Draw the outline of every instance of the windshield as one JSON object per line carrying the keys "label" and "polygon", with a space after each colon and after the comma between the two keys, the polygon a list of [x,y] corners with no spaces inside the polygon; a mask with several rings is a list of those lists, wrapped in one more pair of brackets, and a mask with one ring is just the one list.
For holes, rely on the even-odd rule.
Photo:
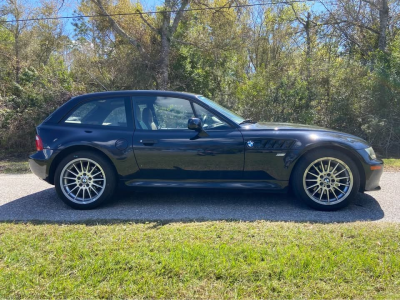
{"label": "windshield", "polygon": [[245,119],[231,111],[226,108],[207,98],[203,96],[198,96],[199,99],[206,104],[212,108],[216,110],[234,122],[238,124],[244,121]]}

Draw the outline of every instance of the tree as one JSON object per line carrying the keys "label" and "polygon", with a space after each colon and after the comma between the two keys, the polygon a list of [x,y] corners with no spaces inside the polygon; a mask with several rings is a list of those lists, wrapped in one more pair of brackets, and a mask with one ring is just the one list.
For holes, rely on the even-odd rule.
{"label": "tree", "polygon": [[313,99],[312,94],[313,94],[312,90],[311,77],[312,77],[311,73],[312,51],[312,36],[314,31],[318,24],[312,19],[312,15],[310,11],[306,11],[306,17],[299,15],[296,9],[294,4],[290,4],[293,11],[296,19],[301,25],[306,36],[306,71],[307,93],[307,99],[305,107],[307,109],[309,109]]}
{"label": "tree", "polygon": [[[356,45],[364,56],[368,56],[373,51],[378,50],[385,52],[387,49],[387,42],[388,31],[390,27],[390,21],[395,22],[397,18],[393,18],[396,11],[394,1],[392,4],[393,10],[390,9],[389,0],[361,0],[357,1],[351,0],[338,0],[337,5],[330,7],[322,1],[320,2],[328,12],[327,17],[326,24],[334,25],[345,38],[351,43]],[[389,15],[392,10],[393,15]]]}
{"label": "tree", "polygon": [[[20,79],[21,65],[21,57],[23,49],[26,47],[26,43],[30,41],[23,39],[22,35],[29,25],[27,22],[21,22],[17,21],[5,28],[11,32],[13,37],[14,59],[13,65],[15,82],[19,83]],[[18,0],[7,0],[5,5],[1,9],[4,15],[9,15],[16,20],[25,18],[29,18],[31,14],[26,2],[25,3]]]}
{"label": "tree", "polygon": [[[164,90],[168,88],[169,84],[169,67],[170,63],[171,41],[184,14],[185,9],[189,3],[189,0],[176,1],[170,0],[165,0],[165,4],[161,10],[161,14],[162,18],[160,26],[157,28],[152,25],[140,11],[138,11],[143,21],[156,35],[160,40],[161,45],[158,62],[156,62],[157,68],[157,81],[159,88]],[[92,0],[98,7],[104,15],[106,15],[113,28],[116,33],[128,41],[132,46],[136,47],[145,58],[148,54],[139,41],[134,37],[128,34],[114,19],[107,11],[102,0]],[[172,14],[174,10],[176,13],[173,18]]]}

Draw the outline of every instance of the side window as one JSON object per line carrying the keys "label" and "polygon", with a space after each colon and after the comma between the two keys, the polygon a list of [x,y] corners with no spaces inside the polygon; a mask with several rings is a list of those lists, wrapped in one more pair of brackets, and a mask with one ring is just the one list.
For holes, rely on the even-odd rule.
{"label": "side window", "polygon": [[126,115],[125,106],[121,106],[116,108],[107,116],[102,125],[121,126],[126,127],[126,123],[127,123],[126,119]]}
{"label": "side window", "polygon": [[163,97],[153,97],[149,96],[147,97],[137,97],[135,100],[135,117],[136,127],[145,130],[157,130],[180,129],[187,129],[188,119],[194,116],[190,101],[181,98]]}
{"label": "side window", "polygon": [[206,130],[215,129],[227,129],[231,128],[231,126],[209,111],[201,106],[195,103],[193,103],[194,108],[196,113],[196,117],[201,119],[203,128]]}
{"label": "side window", "polygon": [[79,124],[94,125],[106,126],[119,127],[127,127],[127,116],[126,111],[125,102],[124,98],[112,98],[108,99],[103,99],[91,101],[83,104],[73,111],[65,121],[65,123]]}

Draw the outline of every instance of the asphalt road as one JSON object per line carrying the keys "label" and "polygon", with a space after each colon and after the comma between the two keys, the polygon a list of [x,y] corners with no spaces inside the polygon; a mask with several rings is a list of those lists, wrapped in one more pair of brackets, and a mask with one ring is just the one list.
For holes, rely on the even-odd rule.
{"label": "asphalt road", "polygon": [[0,175],[0,221],[32,221],[79,222],[112,220],[137,221],[141,222],[150,221],[177,222],[182,221],[228,220],[237,220],[252,221],[259,220],[303,222],[307,221],[328,223],[333,222],[377,221],[400,222],[400,172],[385,172],[381,180],[382,191],[359,194],[356,200],[347,208],[334,212],[323,212],[312,210],[293,197],[285,194],[272,194],[259,192],[186,190],[177,191],[155,190],[124,192],[118,193],[112,202],[97,209],[88,211],[80,211],[69,208],[57,197],[54,187],[39,179],[32,174],[22,175]]}

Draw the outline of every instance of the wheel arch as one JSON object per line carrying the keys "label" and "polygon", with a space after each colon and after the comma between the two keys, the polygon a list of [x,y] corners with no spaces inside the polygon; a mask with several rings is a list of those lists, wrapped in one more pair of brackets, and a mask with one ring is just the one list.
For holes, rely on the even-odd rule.
{"label": "wheel arch", "polygon": [[361,158],[351,150],[348,147],[336,144],[322,144],[318,145],[315,145],[311,147],[305,149],[299,156],[295,162],[293,166],[289,180],[289,184],[291,187],[293,173],[296,167],[304,156],[314,152],[320,151],[322,149],[336,150],[341,152],[348,156],[355,163],[360,176],[360,187],[359,191],[362,192],[365,190],[366,175],[363,167],[360,161]]}
{"label": "wheel arch", "polygon": [[114,169],[115,174],[118,174],[116,169],[115,166],[110,158],[102,151],[97,148],[91,146],[83,145],[74,145],[66,148],[61,151],[53,160],[50,165],[48,181],[49,183],[54,185],[54,178],[56,170],[60,162],[68,155],[75,152],[80,151],[87,151],[95,153],[99,155],[109,162],[112,167],[113,171]]}

